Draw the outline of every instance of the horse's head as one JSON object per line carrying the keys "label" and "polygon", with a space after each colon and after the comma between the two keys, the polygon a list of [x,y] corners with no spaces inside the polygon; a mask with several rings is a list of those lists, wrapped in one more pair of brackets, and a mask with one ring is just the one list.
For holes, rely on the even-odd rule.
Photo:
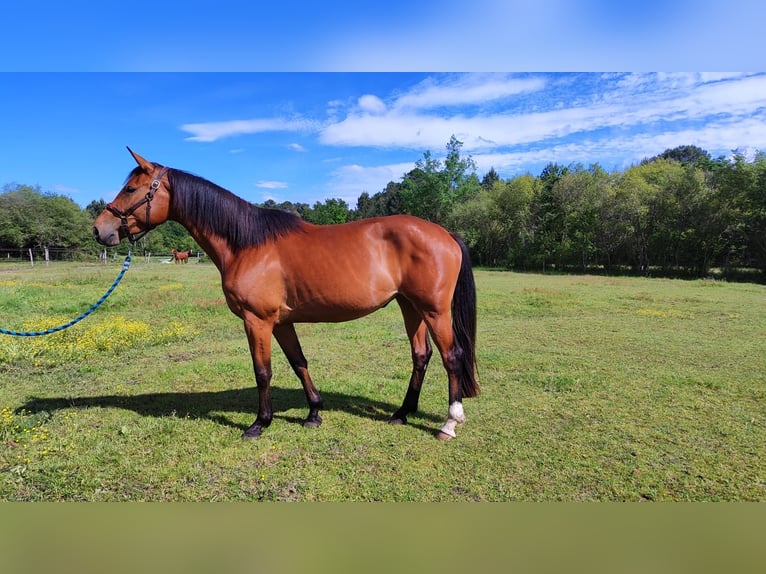
{"label": "horse's head", "polygon": [[138,165],[130,174],[124,186],[114,199],[95,220],[93,231],[96,241],[107,246],[116,246],[126,237],[133,242],[155,227],[168,219],[170,200],[169,184],[167,178],[167,168],[149,162],[128,148]]}

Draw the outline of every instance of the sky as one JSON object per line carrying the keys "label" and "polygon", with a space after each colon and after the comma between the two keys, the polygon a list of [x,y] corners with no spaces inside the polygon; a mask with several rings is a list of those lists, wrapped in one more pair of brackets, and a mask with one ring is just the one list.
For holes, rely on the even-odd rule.
{"label": "sky", "polygon": [[329,198],[343,198],[352,208],[362,191],[372,195],[410,171],[427,150],[440,159],[452,134],[463,142],[462,153],[475,161],[480,178],[492,167],[504,178],[541,171],[548,162],[594,164],[619,171],[674,146],[695,144],[715,156],[766,149],[766,83],[758,25],[766,14],[766,7],[740,0],[655,1],[558,0],[518,1],[348,3],[283,1],[279,3],[195,0],[159,3],[137,0],[131,3],[47,2],[31,1],[4,6],[4,31],[0,43],[0,185],[25,184],[68,196],[83,207],[95,199],[111,200],[134,165],[126,146],[152,161],[196,173],[255,203],[270,199],[311,204]]}

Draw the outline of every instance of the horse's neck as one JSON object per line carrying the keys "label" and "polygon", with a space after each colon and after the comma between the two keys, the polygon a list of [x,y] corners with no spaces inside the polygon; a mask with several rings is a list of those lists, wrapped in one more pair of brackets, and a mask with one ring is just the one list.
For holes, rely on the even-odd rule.
{"label": "horse's neck", "polygon": [[233,252],[229,247],[227,241],[221,236],[214,234],[204,234],[197,229],[193,222],[177,221],[184,226],[197,243],[222,273],[228,267],[233,257]]}

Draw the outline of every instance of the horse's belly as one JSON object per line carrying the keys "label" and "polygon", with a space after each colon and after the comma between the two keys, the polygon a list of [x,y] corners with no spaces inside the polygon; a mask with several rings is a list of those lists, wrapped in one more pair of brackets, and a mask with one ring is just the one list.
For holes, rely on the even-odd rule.
{"label": "horse's belly", "polygon": [[379,300],[365,302],[351,301],[304,302],[293,307],[285,306],[280,314],[280,322],[342,322],[354,320],[368,315],[385,306],[393,299],[393,295]]}

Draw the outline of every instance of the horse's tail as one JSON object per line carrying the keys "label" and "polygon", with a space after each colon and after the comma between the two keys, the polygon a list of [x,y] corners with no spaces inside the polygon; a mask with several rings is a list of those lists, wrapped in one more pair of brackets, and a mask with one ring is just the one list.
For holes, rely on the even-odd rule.
{"label": "horse's tail", "polygon": [[462,260],[452,303],[452,314],[453,330],[456,344],[462,351],[459,375],[463,397],[476,397],[480,391],[476,375],[476,361],[475,348],[477,325],[477,311],[475,283],[468,250],[463,241],[456,234],[451,235],[461,248]]}

